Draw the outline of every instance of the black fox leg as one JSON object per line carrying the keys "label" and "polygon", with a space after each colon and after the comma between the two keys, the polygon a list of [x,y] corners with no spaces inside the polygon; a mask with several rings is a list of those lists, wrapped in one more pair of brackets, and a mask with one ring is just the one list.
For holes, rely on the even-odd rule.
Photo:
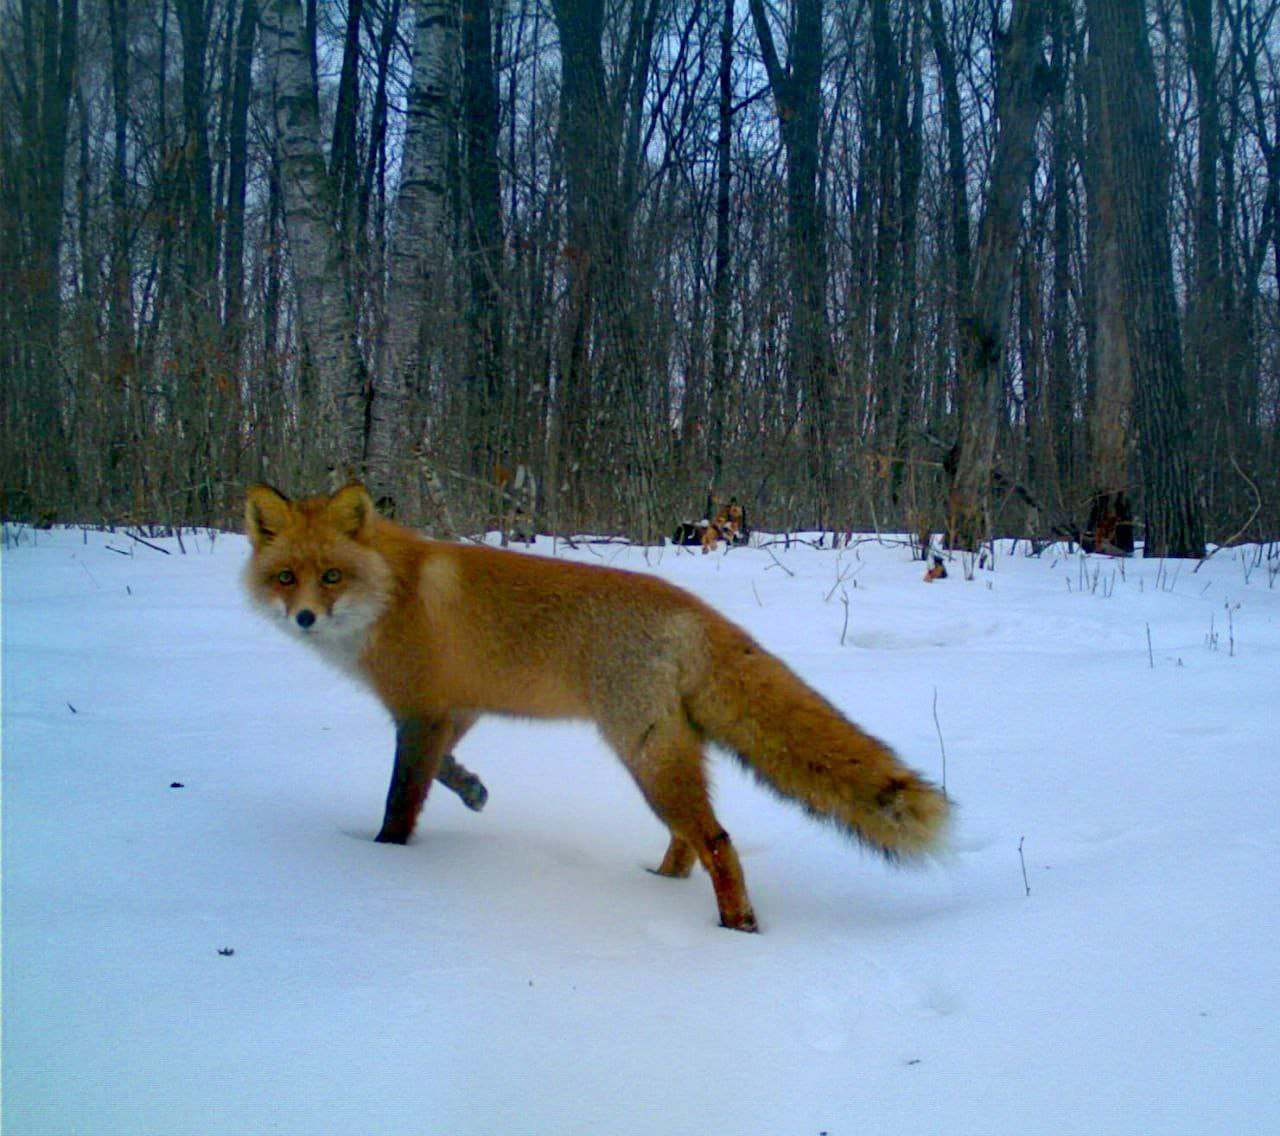
{"label": "black fox leg", "polygon": [[440,768],[443,756],[454,740],[454,726],[447,716],[438,718],[409,718],[397,723],[395,761],[382,826],[376,838],[378,842],[403,844],[409,839],[426,798],[432,781]]}

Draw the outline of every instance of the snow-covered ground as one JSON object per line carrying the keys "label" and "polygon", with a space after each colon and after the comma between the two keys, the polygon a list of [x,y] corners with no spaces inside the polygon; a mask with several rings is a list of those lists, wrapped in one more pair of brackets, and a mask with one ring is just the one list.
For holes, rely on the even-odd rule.
{"label": "snow-covered ground", "polygon": [[993,568],[927,585],[901,543],[864,541],[844,551],[780,544],[711,555],[595,544],[557,554],[663,574],[732,617],[917,768],[941,780],[959,806],[950,857],[925,870],[895,870],[763,792],[722,756],[715,759],[718,813],[738,845],[763,934],[722,931],[706,875],[676,882],[652,876],[666,837],[600,739],[587,727],[490,720],[467,737],[459,757],[484,777],[492,798],[478,816],[438,790],[409,847],[374,845],[391,760],[392,728],[370,696],[250,613],[238,589],[244,539],[201,534],[140,544],[123,533],[9,531],[3,556],[3,1123],[6,1136],[550,1134],[829,1136],[934,1133],[1265,1133],[1280,1123],[1280,558],[1280,548],[1223,550],[1205,564],[1116,561],[1002,545]]}

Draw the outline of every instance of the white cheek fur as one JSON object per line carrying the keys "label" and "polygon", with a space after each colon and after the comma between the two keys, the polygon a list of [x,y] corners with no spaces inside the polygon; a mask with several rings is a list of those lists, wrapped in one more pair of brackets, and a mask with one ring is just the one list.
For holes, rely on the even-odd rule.
{"label": "white cheek fur", "polygon": [[273,621],[290,622],[286,602],[280,597],[273,594],[264,594],[255,590],[250,590],[249,594],[253,607],[263,616]]}
{"label": "white cheek fur", "polygon": [[309,630],[295,629],[300,637],[316,648],[324,659],[348,673],[360,677],[359,660],[372,625],[382,613],[383,605],[366,600],[340,599],[329,614],[317,613],[317,620]]}

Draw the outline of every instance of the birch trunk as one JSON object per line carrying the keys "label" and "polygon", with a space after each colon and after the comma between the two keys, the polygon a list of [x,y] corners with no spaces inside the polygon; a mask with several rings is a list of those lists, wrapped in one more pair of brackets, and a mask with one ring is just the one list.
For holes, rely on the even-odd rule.
{"label": "birch trunk", "polygon": [[[373,483],[390,486],[400,480],[404,506],[412,514],[422,501],[421,489],[407,460],[411,451],[417,450],[420,463],[425,461],[425,441],[412,424],[414,401],[427,393],[430,358],[431,313],[439,310],[447,281],[448,243],[446,239],[448,158],[451,122],[450,93],[454,89],[455,6],[447,0],[414,0],[412,67],[401,175],[388,254],[389,272],[385,361],[369,412],[369,469]],[[394,475],[399,467],[410,475],[402,480]]]}
{"label": "birch trunk", "polygon": [[335,223],[335,195],[322,146],[316,85],[310,67],[301,5],[295,0],[272,0],[263,7],[260,23],[274,92],[275,132],[286,231],[297,302],[296,317],[303,351],[300,414],[303,438],[312,449],[304,468],[323,462],[336,479],[363,475],[366,459],[367,380],[358,349],[348,266],[344,261]]}

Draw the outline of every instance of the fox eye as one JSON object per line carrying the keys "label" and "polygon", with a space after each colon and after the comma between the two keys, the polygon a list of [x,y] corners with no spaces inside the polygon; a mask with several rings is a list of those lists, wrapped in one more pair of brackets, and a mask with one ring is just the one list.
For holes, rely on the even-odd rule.
{"label": "fox eye", "polygon": [[281,585],[287,587],[294,585],[296,582],[296,577],[293,571],[289,569],[283,569],[276,574],[276,581]]}
{"label": "fox eye", "polygon": [[329,568],[323,574],[321,578],[322,585],[336,585],[342,578],[342,571],[336,568]]}

